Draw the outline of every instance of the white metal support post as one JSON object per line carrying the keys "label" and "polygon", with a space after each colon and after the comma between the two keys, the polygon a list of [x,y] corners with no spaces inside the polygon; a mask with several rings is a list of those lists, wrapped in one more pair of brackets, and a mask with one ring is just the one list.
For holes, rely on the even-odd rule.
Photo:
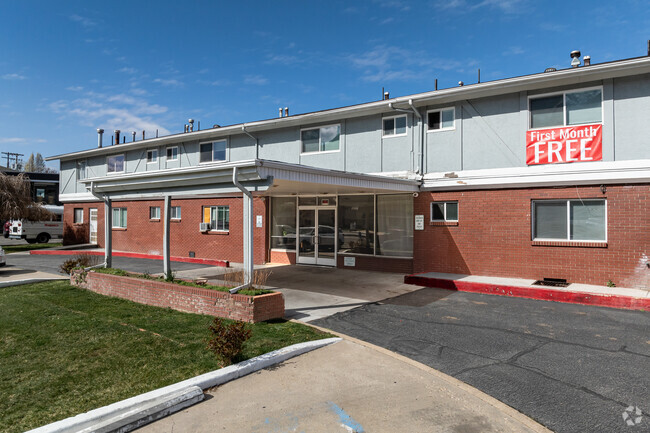
{"label": "white metal support post", "polygon": [[112,204],[110,198],[104,198],[104,209],[105,231],[105,235],[104,239],[105,245],[105,268],[112,268]]}
{"label": "white metal support post", "polygon": [[234,288],[229,291],[235,293],[242,289],[250,287],[253,275],[253,254],[254,250],[253,233],[253,198],[252,193],[239,183],[238,178],[238,172],[237,167],[233,167],[233,184],[243,192],[243,248],[244,280],[243,285]]}
{"label": "white metal support post", "polygon": [[164,200],[164,223],[163,246],[163,272],[165,277],[167,277],[171,271],[170,248],[170,224],[171,202],[171,197],[167,195]]}

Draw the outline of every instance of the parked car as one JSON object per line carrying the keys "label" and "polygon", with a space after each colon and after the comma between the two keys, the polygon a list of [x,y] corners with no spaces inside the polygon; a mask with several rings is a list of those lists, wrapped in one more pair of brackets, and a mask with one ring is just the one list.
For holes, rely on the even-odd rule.
{"label": "parked car", "polygon": [[1,246],[0,247],[0,267],[2,267],[6,265],[6,256],[5,252]]}

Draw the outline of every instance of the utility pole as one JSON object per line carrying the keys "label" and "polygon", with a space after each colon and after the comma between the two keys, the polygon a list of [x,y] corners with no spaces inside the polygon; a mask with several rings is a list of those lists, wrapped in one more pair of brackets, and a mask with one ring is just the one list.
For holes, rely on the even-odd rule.
{"label": "utility pole", "polygon": [[4,155],[6,155],[7,164],[7,168],[10,168],[10,158],[14,158],[15,159],[15,163],[14,167],[17,167],[18,163],[18,157],[20,156],[24,156],[24,154],[15,153],[9,152],[0,152]]}

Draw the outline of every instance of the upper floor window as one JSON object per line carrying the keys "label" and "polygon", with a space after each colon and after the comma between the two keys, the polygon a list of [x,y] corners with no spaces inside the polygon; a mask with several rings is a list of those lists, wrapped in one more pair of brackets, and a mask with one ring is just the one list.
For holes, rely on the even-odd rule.
{"label": "upper floor window", "polygon": [[200,144],[200,163],[211,162],[219,162],[227,160],[227,141],[225,140],[213,141],[215,142],[204,143]]}
{"label": "upper floor window", "polygon": [[435,110],[427,112],[427,122],[428,130],[432,131],[450,129],[454,128],[455,111],[454,108],[449,108],[447,109]]}
{"label": "upper floor window", "polygon": [[406,131],[407,119],[406,115],[399,116],[387,117],[383,119],[383,137],[406,135]]}
{"label": "upper floor window", "polygon": [[329,125],[311,129],[305,129],[301,131],[302,153],[311,153],[333,151],[338,151],[340,147],[340,125]]}
{"label": "upper floor window", "polygon": [[158,160],[158,150],[156,149],[149,149],[151,150],[147,150],[147,163],[156,163]]}
{"label": "upper floor window", "polygon": [[166,160],[167,162],[174,161],[178,160],[178,146],[174,146],[172,147],[168,147],[166,150]]}
{"label": "upper floor window", "polygon": [[76,162],[77,181],[78,180],[82,180],[86,178],[86,160],[80,160]]}
{"label": "upper floor window", "polygon": [[458,202],[431,202],[431,217],[430,221],[435,222],[439,221],[452,222],[458,222]]}
{"label": "upper floor window", "polygon": [[539,97],[532,97],[529,99],[530,121],[530,128],[534,128],[557,127],[602,122],[602,90],[599,88],[582,91],[567,92]]}
{"label": "upper floor window", "polygon": [[579,199],[577,200],[543,200],[533,201],[533,232],[532,236],[534,240],[593,241],[606,241],[606,199]]}
{"label": "upper floor window", "polygon": [[125,163],[124,165],[125,159],[124,154],[119,155],[113,155],[107,157],[107,173],[119,173],[125,171]]}

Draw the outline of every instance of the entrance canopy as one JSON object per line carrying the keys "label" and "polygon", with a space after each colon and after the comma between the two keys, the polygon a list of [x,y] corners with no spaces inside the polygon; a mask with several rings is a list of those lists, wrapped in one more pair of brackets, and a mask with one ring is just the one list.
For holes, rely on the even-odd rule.
{"label": "entrance canopy", "polygon": [[420,180],[388,176],[354,173],[266,160],[250,160],[229,163],[213,164],[189,168],[171,169],[89,178],[82,180],[91,193],[115,200],[130,200],[160,198],[171,196],[175,198],[197,198],[205,196],[240,194],[241,190],[233,183],[233,169],[237,168],[239,181],[249,191],[256,195],[323,194],[401,193],[419,192]]}

